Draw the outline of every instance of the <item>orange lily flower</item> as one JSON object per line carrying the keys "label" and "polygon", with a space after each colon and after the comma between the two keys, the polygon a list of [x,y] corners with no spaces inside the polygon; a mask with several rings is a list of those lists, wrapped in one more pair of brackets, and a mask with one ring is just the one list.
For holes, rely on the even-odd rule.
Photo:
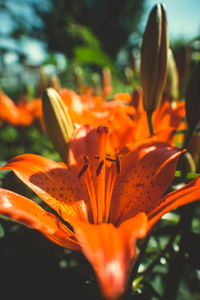
{"label": "orange lily flower", "polygon": [[[170,143],[174,143],[176,140],[175,132],[181,130],[186,130],[186,124],[184,120],[185,114],[185,105],[184,101],[173,101],[171,104],[167,96],[164,96],[160,104],[153,114],[153,123],[155,135],[157,136],[158,140],[163,141]],[[139,99],[137,99],[137,112],[133,118],[133,121],[135,121],[136,128],[135,131],[135,140],[136,140],[150,136],[150,132],[147,119],[147,114],[143,108],[142,99],[142,94],[138,95]],[[134,98],[132,103],[134,106]]]}
{"label": "orange lily flower", "polygon": [[[82,95],[79,95],[72,90],[64,88],[59,91],[59,93],[65,104],[68,107],[70,116],[74,123],[91,125],[95,127],[112,119],[115,118],[115,111],[118,115],[120,110],[120,114],[129,114],[133,115],[135,112],[135,108],[127,105],[128,101],[127,102],[127,97],[124,96],[125,94],[116,94],[113,101],[106,101],[104,97],[98,96],[92,96],[92,90],[88,89],[86,93]],[[130,96],[128,98],[131,96],[127,94],[126,95]]]}
{"label": "orange lily flower", "polygon": [[[73,91],[68,89],[61,89],[60,94],[64,102],[68,107],[70,116],[73,122],[80,124],[85,124],[90,125],[96,128],[101,124],[108,126],[110,130],[109,139],[115,151],[121,150],[125,144],[150,136],[150,132],[147,119],[147,114],[143,108],[141,91],[139,90],[136,96],[131,94],[123,93],[114,95],[112,101],[106,102],[104,98],[99,96],[98,97],[92,96],[92,91],[88,90],[86,94],[80,95],[77,94]],[[177,131],[186,129],[186,123],[184,122],[185,112],[185,105],[184,101],[173,101],[172,106],[167,96],[164,96],[162,102],[153,114],[153,121],[155,134],[158,140],[170,143],[175,143],[177,138],[175,134]],[[183,136],[181,136],[180,145],[183,140]],[[137,101],[135,102],[135,97]],[[178,137],[180,140],[180,135]]]}
{"label": "orange lily flower", "polygon": [[41,101],[40,99],[32,99],[32,101],[28,102],[27,102],[23,100],[19,100],[16,104],[5,94],[1,92],[0,93],[0,121],[9,123],[10,124],[14,126],[29,126],[36,118],[41,119],[42,114]]}
{"label": "orange lily flower", "polygon": [[[118,157],[106,156],[106,146],[108,134],[108,128],[100,125],[97,129],[98,143],[98,153],[94,156],[82,158],[82,162],[67,166],[63,163],[57,163],[41,156],[28,154],[15,157],[0,170],[10,169],[58,214],[60,218],[53,214],[42,209],[39,205],[24,197],[8,190],[0,189],[0,213],[30,227],[37,229],[49,239],[60,246],[74,250],[81,250],[95,270],[102,293],[106,299],[118,299],[123,293],[127,285],[132,264],[137,256],[136,243],[138,239],[144,238],[163,214],[177,207],[200,199],[200,177],[176,191],[163,196],[173,178],[178,158],[182,152],[176,148],[172,147],[165,143],[152,139],[148,139],[128,145],[125,151]],[[75,162],[81,161],[80,153],[75,154]],[[63,221],[69,223],[73,229],[69,229]],[[85,143],[89,142],[85,136]]]}

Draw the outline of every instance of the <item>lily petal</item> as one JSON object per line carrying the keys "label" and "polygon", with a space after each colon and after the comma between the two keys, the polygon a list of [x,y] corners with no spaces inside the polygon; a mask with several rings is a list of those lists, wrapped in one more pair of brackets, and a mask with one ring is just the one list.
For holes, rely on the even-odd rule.
{"label": "lily petal", "polygon": [[166,98],[165,97],[156,111],[155,110],[154,117],[154,125],[156,129],[156,132],[162,130],[163,130],[169,127],[173,127],[174,129],[178,129],[185,115],[185,105],[184,101],[180,102],[173,102],[173,107],[171,107],[170,102],[167,97]]}
{"label": "lily petal", "polygon": [[48,212],[47,212],[38,205],[29,199],[8,190],[2,189],[0,187],[0,214],[10,218],[31,228],[39,230],[43,234],[55,243],[56,243],[63,247],[69,248],[73,250],[78,250],[79,246],[75,238],[74,233],[70,230],[54,215]]}
{"label": "lily petal", "polygon": [[200,200],[200,176],[188,184],[181,188],[168,194],[160,199],[159,204],[155,207],[148,213],[149,223],[148,225],[150,230],[159,219],[166,213],[180,206],[188,204],[192,202]]}
{"label": "lily petal", "polygon": [[102,292],[106,299],[116,299],[123,294],[128,282],[128,277],[130,273],[133,261],[137,255],[136,240],[145,236],[147,227],[147,217],[143,212],[133,218],[126,221],[118,228],[109,223],[103,223],[95,225],[84,222],[76,221],[71,224],[73,227],[83,252],[93,267],[96,273],[100,286]]}
{"label": "lily petal", "polygon": [[75,165],[82,159],[84,155],[91,156],[89,157],[96,155],[98,152],[98,139],[95,128],[88,125],[83,125],[74,131],[70,140],[69,145],[68,154],[68,158],[67,160],[69,165]]}
{"label": "lily petal", "polygon": [[166,143],[157,141],[154,139],[150,139],[145,142],[141,141],[132,146],[131,152],[121,158],[121,171],[119,176],[116,181],[113,193],[111,205],[111,223],[118,224],[142,211],[146,213],[154,207],[155,207],[161,197],[167,189],[173,178],[178,158],[182,151],[171,147]]}
{"label": "lily petal", "polygon": [[0,170],[12,169],[18,177],[62,217],[64,221],[69,221],[70,217],[74,216],[84,220],[88,219],[87,218],[87,209],[85,204],[83,192],[81,188],[81,183],[79,179],[65,166],[38,155],[24,154],[26,155],[21,155],[14,158],[4,166],[0,168]]}

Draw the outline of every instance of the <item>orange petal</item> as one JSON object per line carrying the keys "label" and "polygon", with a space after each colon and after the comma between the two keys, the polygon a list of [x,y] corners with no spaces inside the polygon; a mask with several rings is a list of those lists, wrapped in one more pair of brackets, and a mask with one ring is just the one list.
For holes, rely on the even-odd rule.
{"label": "orange petal", "polygon": [[2,189],[0,187],[0,214],[8,217],[14,220],[27,226],[38,230],[54,242],[60,245],[60,246],[72,249],[79,249],[79,245],[75,239],[75,235],[54,215],[44,210],[38,205],[32,201],[22,196],[8,190]]}
{"label": "orange petal", "polygon": [[68,151],[68,164],[71,165],[77,164],[80,159],[82,159],[85,155],[89,156],[93,156],[97,154],[98,152],[98,137],[96,133],[96,129],[88,125],[83,125],[85,126],[82,126],[76,130],[74,132],[70,140]]}
{"label": "orange petal", "polygon": [[174,127],[172,128],[178,129],[179,126],[185,115],[185,105],[184,101],[180,102],[173,102],[171,107],[170,102],[167,98],[164,98],[157,110],[155,111],[154,116],[154,122],[155,130],[156,132],[169,127]]}
{"label": "orange petal", "polygon": [[15,126],[25,126],[30,125],[33,120],[33,119],[30,113],[25,107],[17,106],[15,104],[7,95],[1,93],[0,98],[0,118],[9,123]]}
{"label": "orange petal", "polygon": [[168,144],[150,139],[148,140],[134,143],[130,153],[121,158],[121,171],[116,181],[111,202],[111,222],[116,224],[116,221],[120,223],[128,218],[135,216],[138,213],[142,211],[146,213],[159,202],[159,200],[166,190],[173,179],[178,157],[182,152],[176,148],[172,148]]}
{"label": "orange petal", "polygon": [[18,117],[18,113],[17,108],[13,101],[6,95],[1,92],[0,93],[0,118],[7,122],[11,122],[17,118]]}
{"label": "orange petal", "polygon": [[102,293],[106,299],[116,299],[122,295],[126,288],[133,261],[137,257],[136,240],[145,236],[147,225],[147,216],[142,212],[133,218],[128,220],[118,228],[117,228],[110,223],[103,223],[96,225],[79,221],[72,223],[74,229],[81,247],[84,254],[92,265],[96,273]]}
{"label": "orange petal", "polygon": [[83,201],[84,197],[81,186],[80,180],[65,166],[38,155],[25,154],[27,155],[21,155],[14,158],[3,167],[0,170],[8,169],[12,169],[18,177],[36,193],[42,199],[59,214],[65,221],[69,221],[70,216],[77,216],[82,219],[87,219],[87,214],[85,202]]}
{"label": "orange petal", "polygon": [[158,205],[151,210],[148,214],[149,222],[149,231],[155,223],[166,213],[180,206],[182,206],[192,202],[200,200],[200,175],[199,177],[192,181],[188,184],[183,187],[182,188],[172,192],[161,198]]}

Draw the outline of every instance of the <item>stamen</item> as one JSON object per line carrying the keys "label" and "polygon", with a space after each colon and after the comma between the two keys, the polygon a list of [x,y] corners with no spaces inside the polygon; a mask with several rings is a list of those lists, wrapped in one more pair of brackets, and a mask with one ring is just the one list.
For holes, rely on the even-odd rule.
{"label": "stamen", "polygon": [[85,173],[88,168],[89,164],[89,159],[85,156],[84,155],[84,160],[85,164],[81,170],[80,171],[78,175],[78,179],[79,178]]}
{"label": "stamen", "polygon": [[116,179],[116,173],[115,171],[113,176],[112,177],[113,172],[113,168],[114,167],[110,168],[110,170],[107,183],[106,198],[106,207],[105,212],[106,210],[105,222],[108,222],[109,219],[110,207],[112,195],[113,190],[115,181]]}
{"label": "stamen", "polygon": [[114,162],[115,161],[117,160],[109,157],[106,157],[106,160]]}
{"label": "stamen", "polygon": [[[106,158],[106,150],[108,131],[109,133],[108,127],[102,125],[97,128],[98,140],[99,146],[98,144],[99,152],[99,159],[100,163],[98,168],[96,169],[101,172],[98,173],[98,192],[97,196],[98,206],[98,222],[101,223],[103,222],[103,219],[105,219],[105,164],[104,162]],[[103,160],[103,164],[102,162]]]}
{"label": "stamen", "polygon": [[94,224],[97,224],[97,205],[95,191],[92,179],[91,171],[89,165],[89,158],[86,156],[84,156],[84,160],[85,164],[79,173],[78,177],[80,178],[84,173],[83,179],[87,188],[89,198],[92,211],[93,219]]}
{"label": "stamen", "polygon": [[103,159],[99,164],[96,171],[96,175],[99,176],[100,173],[104,163]]}
{"label": "stamen", "polygon": [[[106,154],[106,160],[108,161],[112,161],[112,162],[116,161],[116,158],[111,158],[109,154]],[[97,155],[94,156],[95,159],[99,159],[99,156]]]}
{"label": "stamen", "polygon": [[102,133],[108,134],[109,132],[109,130],[107,126],[106,126],[101,125],[97,127],[97,134],[104,134]]}
{"label": "stamen", "polygon": [[78,178],[80,178],[87,170],[89,165],[84,165],[80,172],[79,171]]}
{"label": "stamen", "polygon": [[118,156],[116,156],[116,169],[118,174],[119,174],[121,169],[120,160]]}

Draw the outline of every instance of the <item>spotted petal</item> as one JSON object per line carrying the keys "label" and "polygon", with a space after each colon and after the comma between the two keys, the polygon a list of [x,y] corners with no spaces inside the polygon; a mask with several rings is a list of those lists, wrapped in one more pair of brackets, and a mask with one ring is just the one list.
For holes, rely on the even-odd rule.
{"label": "spotted petal", "polygon": [[176,148],[172,148],[167,144],[163,142],[159,142],[152,139],[150,139],[145,142],[141,141],[130,146],[131,147],[131,151],[121,159],[121,172],[116,181],[111,204],[111,223],[120,223],[128,218],[135,216],[138,213],[142,211],[146,213],[158,204],[160,199],[170,184],[173,178],[178,158],[181,153],[181,151]]}
{"label": "spotted petal", "polygon": [[81,187],[81,182],[64,164],[60,164],[43,157],[36,155],[27,154],[25,155],[21,155],[14,158],[3,167],[0,170],[8,169],[12,169],[18,177],[36,193],[42,199],[59,214],[65,221],[69,221],[70,217],[75,216],[79,217],[81,219],[87,219],[87,208],[83,199],[86,201],[87,199],[83,194]]}
{"label": "spotted petal", "polygon": [[56,216],[48,212],[47,212],[38,205],[29,199],[8,190],[2,189],[0,187],[0,214],[10,218],[18,222],[30,227],[38,230],[46,236],[55,243],[59,244],[60,246],[65,247],[76,250],[78,250],[79,246],[75,238],[74,233],[67,228]]}
{"label": "spotted petal", "polygon": [[149,222],[149,229],[166,213],[180,206],[188,204],[192,202],[200,200],[200,176],[194,180],[180,189],[177,190],[173,192],[169,193],[165,196],[161,198],[159,205],[158,205],[148,214]]}

